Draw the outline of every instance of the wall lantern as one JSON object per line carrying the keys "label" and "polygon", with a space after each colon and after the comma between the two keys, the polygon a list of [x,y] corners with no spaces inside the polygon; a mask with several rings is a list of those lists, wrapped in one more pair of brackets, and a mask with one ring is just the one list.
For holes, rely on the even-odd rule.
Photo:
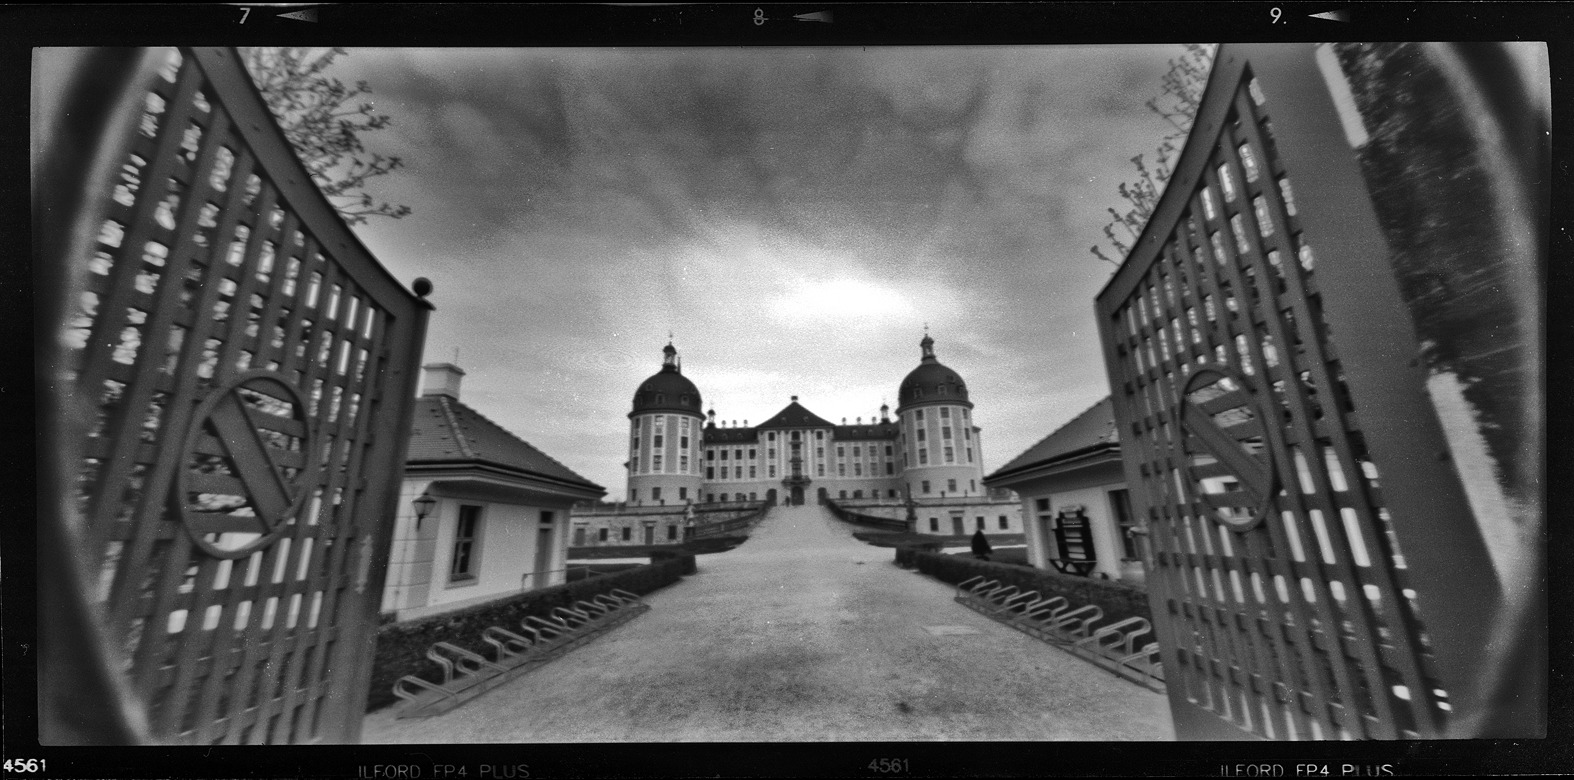
{"label": "wall lantern", "polygon": [[417,530],[421,528],[421,523],[425,517],[429,515],[437,502],[437,500],[428,494],[424,492],[420,496],[412,501],[415,510],[417,523]]}

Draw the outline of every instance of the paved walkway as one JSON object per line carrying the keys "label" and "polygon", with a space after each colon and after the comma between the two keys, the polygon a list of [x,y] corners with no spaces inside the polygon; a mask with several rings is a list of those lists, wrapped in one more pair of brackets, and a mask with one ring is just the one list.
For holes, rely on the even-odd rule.
{"label": "paved walkway", "polygon": [[952,586],[894,566],[892,550],[863,544],[819,506],[774,508],[745,544],[729,552],[698,557],[699,572],[646,598],[652,610],[556,661],[439,717],[396,721],[393,707],[366,716],[364,743],[704,741],[1169,740],[1174,737],[1165,698],[954,603]]}

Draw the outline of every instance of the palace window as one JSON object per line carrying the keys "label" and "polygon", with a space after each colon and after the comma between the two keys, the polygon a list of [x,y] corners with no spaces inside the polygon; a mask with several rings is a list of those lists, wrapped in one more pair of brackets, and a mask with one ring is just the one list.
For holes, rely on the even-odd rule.
{"label": "palace window", "polygon": [[663,446],[663,436],[660,434],[656,434],[654,437],[653,446],[657,449],[661,449]]}
{"label": "palace window", "polygon": [[981,531],[984,530],[985,524],[985,518],[982,516],[978,516],[976,519],[976,528]]}
{"label": "palace window", "polygon": [[689,448],[689,437],[685,435],[680,436],[680,449],[685,449]]}
{"label": "palace window", "polygon": [[853,446],[853,455],[855,458],[861,456],[861,448],[857,446]]}
{"label": "palace window", "polygon": [[824,436],[824,431],[815,431],[815,436],[816,440],[823,440]]}
{"label": "palace window", "polygon": [[889,461],[885,463],[885,471],[887,475],[894,475],[894,464]]}
{"label": "palace window", "polygon": [[943,419],[949,419],[950,415],[950,407],[942,407],[940,410],[940,417]]}
{"label": "palace window", "polygon": [[839,445],[836,449],[837,458],[841,458],[845,457],[845,448]]}
{"label": "palace window", "polygon": [[861,476],[861,463],[853,463],[854,471],[854,476]]}
{"label": "palace window", "polygon": [[970,437],[971,431],[969,427],[964,426],[963,431],[964,429],[964,441],[970,441]]}
{"label": "palace window", "polygon": [[931,517],[930,519],[929,517],[930,529],[931,532],[939,532],[939,527],[938,518]]}
{"label": "palace window", "polygon": [[918,454],[919,456],[919,461],[920,465],[926,465],[928,462],[928,451],[925,449],[921,449]]}
{"label": "palace window", "polygon": [[839,499],[847,499],[847,490],[839,490]]}
{"label": "palace window", "polygon": [[893,455],[893,449],[891,445],[885,445],[885,456],[889,457]]}
{"label": "palace window", "polygon": [[599,529],[598,536],[598,540],[602,542],[608,541],[609,537],[609,529],[604,527]]}
{"label": "palace window", "polygon": [[800,431],[791,431],[791,441],[795,442],[800,441]]}
{"label": "palace window", "polygon": [[722,449],[720,457],[724,461],[729,459],[729,450]]}
{"label": "palace window", "polygon": [[931,483],[927,480],[921,481],[921,487],[922,493],[926,494],[930,493],[930,487]]}
{"label": "palace window", "polygon": [[640,473],[640,460],[637,455],[632,458],[631,469],[634,473]]}
{"label": "palace window", "polygon": [[947,490],[951,493],[955,493],[957,489],[957,484],[955,479],[948,479],[947,484]]}
{"label": "palace window", "polygon": [[656,472],[661,472],[663,469],[663,456],[659,454],[653,456],[653,464],[652,469]]}
{"label": "palace window", "polygon": [[769,432],[767,435],[767,442],[774,442],[776,439],[776,434],[773,432]]}
{"label": "palace window", "polygon": [[652,487],[652,500],[659,501],[661,500],[661,487]]}
{"label": "palace window", "polygon": [[716,450],[706,450],[706,459],[710,461],[716,460]]}
{"label": "palace window", "polygon": [[729,476],[729,467],[723,466],[725,467],[721,467],[721,479],[726,480]]}
{"label": "palace window", "polygon": [[825,476],[825,465],[822,463],[817,465],[817,476]]}
{"label": "palace window", "polygon": [[631,538],[631,528],[627,527],[621,528],[621,539],[624,541],[629,541]]}
{"label": "palace window", "polygon": [[756,478],[756,471],[757,467],[752,465],[747,468],[749,468],[749,478]]}
{"label": "palace window", "polygon": [[917,442],[926,442],[926,429],[919,429],[917,432]]}
{"label": "palace window", "polygon": [[678,526],[674,525],[669,525],[667,528],[667,540],[676,540],[677,538]]}
{"label": "palace window", "polygon": [[687,487],[678,487],[678,498],[681,500],[687,500]]}
{"label": "palace window", "polygon": [[915,411],[915,420],[918,422],[922,422],[924,419],[924,411],[921,409]]}
{"label": "palace window", "polygon": [[815,453],[815,457],[818,459],[824,459],[824,447],[817,447]]}
{"label": "palace window", "polygon": [[966,450],[968,463],[974,462],[973,450],[970,446]]}
{"label": "palace window", "polygon": [[998,517],[999,528],[1002,530],[1009,530],[1009,522],[1007,516],[1002,515]]}
{"label": "palace window", "polygon": [[775,478],[777,475],[777,468],[774,464],[768,467],[768,478]]}
{"label": "palace window", "polygon": [[689,468],[689,459],[687,455],[680,455],[680,473],[687,473]]}
{"label": "palace window", "polygon": [[450,581],[456,582],[476,579],[478,568],[478,545],[480,533],[482,507],[477,505],[461,505],[453,543],[451,562]]}
{"label": "palace window", "polygon": [[748,450],[748,457],[751,461],[756,458],[756,449],[752,448]]}
{"label": "palace window", "polygon": [[715,479],[715,467],[707,467],[706,472],[706,477],[709,481]]}
{"label": "palace window", "polygon": [[845,464],[838,464],[838,476],[846,476],[846,468]]}
{"label": "palace window", "polygon": [[969,483],[969,491],[971,492],[977,490],[976,485],[976,481],[970,478]]}

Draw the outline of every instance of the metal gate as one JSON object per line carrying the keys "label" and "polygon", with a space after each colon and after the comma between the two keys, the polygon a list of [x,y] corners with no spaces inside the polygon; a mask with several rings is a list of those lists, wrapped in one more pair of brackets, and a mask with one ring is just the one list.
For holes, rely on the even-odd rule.
{"label": "metal gate", "polygon": [[[70,73],[63,123],[86,145],[77,149],[58,139],[37,182],[44,203],[77,202],[74,214],[39,214],[42,261],[57,264],[62,339],[40,381],[63,392],[57,418],[42,439],[57,450],[65,496],[41,552],[41,566],[59,560],[77,566],[76,578],[59,580],[85,617],[80,626],[47,611],[40,622],[63,621],[44,634],[63,652],[80,643],[94,645],[107,682],[97,706],[127,712],[127,735],[52,727],[60,718],[45,717],[41,740],[66,742],[124,738],[202,745],[357,741],[428,305],[409,293],[366,251],[311,182],[231,48],[146,52],[91,51],[57,56]],[[45,711],[55,689],[72,687],[71,666],[46,664],[40,679]],[[87,128],[73,110],[96,100],[119,108]],[[100,161],[69,176],[71,154]],[[119,79],[115,89],[92,83],[94,73]]]}
{"label": "metal gate", "polygon": [[1161,202],[1131,255],[1097,299],[1097,310],[1134,509],[1148,531],[1149,594],[1179,739],[1381,739],[1453,736],[1452,722],[1486,704],[1474,685],[1487,664],[1500,588],[1428,392],[1408,311],[1388,266],[1387,247],[1323,74],[1329,54],[1309,45],[1222,46],[1190,137]]}

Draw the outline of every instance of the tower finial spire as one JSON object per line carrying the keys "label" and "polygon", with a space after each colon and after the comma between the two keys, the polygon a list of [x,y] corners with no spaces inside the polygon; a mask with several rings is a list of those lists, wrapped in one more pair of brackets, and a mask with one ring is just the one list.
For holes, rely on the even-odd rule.
{"label": "tower finial spire", "polygon": [[927,323],[925,329],[925,334],[920,343],[922,351],[922,357],[921,362],[929,363],[937,361],[933,347],[934,341],[928,333]]}

